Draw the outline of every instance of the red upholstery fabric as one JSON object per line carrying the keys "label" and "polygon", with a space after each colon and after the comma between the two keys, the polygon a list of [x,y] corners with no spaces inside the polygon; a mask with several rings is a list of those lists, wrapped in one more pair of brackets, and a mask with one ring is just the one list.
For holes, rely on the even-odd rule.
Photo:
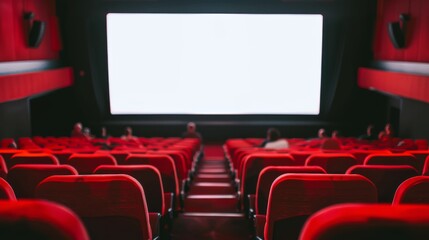
{"label": "red upholstery fabric", "polygon": [[390,239],[429,239],[429,206],[417,205],[399,205],[393,206],[387,205],[365,204],[341,204],[321,210],[310,217],[304,227],[300,237],[301,240],[341,240],[345,239],[352,240],[371,239],[369,240]]}
{"label": "red upholstery fabric", "polygon": [[[421,62],[429,62],[429,49],[426,44],[429,40],[429,2],[425,0],[378,0],[378,9],[376,31],[374,46],[374,58],[377,60],[391,60],[398,61]],[[402,49],[395,49],[389,38],[387,24],[393,21],[399,21],[399,14],[406,13],[410,14],[411,18],[408,24],[408,28],[406,41],[407,43],[406,48]]]}
{"label": "red upholstery fabric", "polygon": [[48,70],[37,72],[17,74],[8,75],[0,76],[0,103],[25,98],[34,95],[39,94],[50,91],[67,87],[72,86],[73,82],[73,73],[71,68],[62,68],[60,69]]}
{"label": "red upholstery fabric", "polygon": [[429,204],[429,176],[417,176],[408,179],[401,184],[398,188],[396,192],[394,197],[393,204]]}
{"label": "red upholstery fabric", "polygon": [[175,165],[173,160],[170,156],[166,155],[137,154],[133,154],[135,155],[131,155],[126,159],[125,164],[130,165],[149,165],[153,166],[158,169],[161,175],[162,180],[165,193],[166,192],[171,192],[175,194],[175,196],[179,196],[179,184]]}
{"label": "red upholstery fabric", "polygon": [[23,198],[34,198],[35,190],[38,184],[46,178],[50,176],[57,175],[78,175],[77,171],[72,167],[67,165],[49,165],[19,164],[11,168],[7,177],[7,180],[10,184],[14,190],[15,194],[18,199]]}
{"label": "red upholstery fabric", "polygon": [[287,226],[280,226],[278,221],[292,219],[295,217],[307,217],[315,212],[328,206],[340,203],[372,203],[377,201],[377,194],[375,186],[367,179],[359,175],[314,174],[286,174],[277,178],[271,186],[268,203],[265,229],[264,234],[264,239],[268,240],[277,239],[295,239],[301,230],[302,225],[298,224],[291,228]]}
{"label": "red upholstery fabric", "polygon": [[255,194],[256,190],[257,181],[260,173],[265,167],[272,166],[292,166],[296,165],[296,164],[292,156],[288,154],[251,154],[244,159],[242,164],[242,168],[240,186],[240,190],[241,194],[245,197],[249,194]]}
{"label": "red upholstery fabric", "polygon": [[358,73],[358,83],[359,87],[372,90],[377,90],[383,92],[389,93],[395,95],[425,102],[429,102],[429,95],[426,93],[429,92],[429,86],[426,84],[429,80],[429,76],[416,75],[404,73],[391,72],[379,70],[370,69],[366,68],[359,68]]}
{"label": "red upholstery fabric", "polygon": [[427,156],[425,160],[425,163],[422,170],[422,175],[427,176],[429,176],[429,156]]}
{"label": "red upholstery fabric", "polygon": [[373,165],[359,165],[351,168],[347,171],[347,174],[359,174],[367,178],[374,183],[377,188],[378,194],[378,201],[384,203],[391,203],[393,199],[396,190],[401,183],[407,179],[418,175],[417,171],[413,168],[409,166],[405,166]]}
{"label": "red upholstery fabric", "polygon": [[109,154],[74,154],[68,159],[67,164],[68,164],[74,167],[79,173],[80,174],[92,174],[97,167],[103,165],[117,165],[117,163],[115,159]]}
{"label": "red upholstery fabric", "polygon": [[420,174],[423,171],[425,162],[427,156],[429,156],[429,150],[412,150],[404,152],[406,153],[411,154],[416,158],[418,162],[418,166],[417,171],[418,169]]}
{"label": "red upholstery fabric", "polygon": [[366,157],[372,154],[391,154],[391,152],[387,150],[361,150],[353,149],[355,150],[351,150],[347,152],[351,154],[357,159],[358,163],[359,164],[363,164]]}
{"label": "red upholstery fabric", "polygon": [[364,162],[364,165],[407,165],[412,167],[416,169],[417,170],[421,171],[419,168],[420,164],[419,162],[413,155],[404,153],[405,154],[372,154],[368,156],[367,157]]}
{"label": "red upholstery fabric", "polygon": [[0,178],[1,178],[5,179],[7,175],[8,171],[4,158],[0,155]]}
{"label": "red upholstery fabric", "polygon": [[266,210],[268,202],[269,194],[271,186],[275,179],[280,176],[287,173],[317,173],[321,174],[326,173],[325,170],[320,167],[316,166],[302,167],[304,166],[270,166],[263,169],[259,175],[256,190],[256,214],[266,214]]}
{"label": "red upholstery fabric", "polygon": [[133,165],[121,166],[101,165],[93,172],[96,174],[126,174],[130,176],[135,178],[142,186],[145,192],[146,197],[147,205],[149,212],[156,212],[164,215],[165,213],[164,192],[162,184],[161,175],[155,167],[151,166]]}
{"label": "red upholstery fabric", "polygon": [[[51,176],[40,183],[36,190],[36,197],[51,200],[67,206],[79,215],[83,220],[91,238],[92,239],[152,239],[152,234],[149,222],[149,218],[144,191],[139,182],[130,176],[118,174],[116,175],[97,175],[75,176]],[[117,226],[128,219],[126,225]],[[120,228],[122,227],[129,227],[125,230]],[[112,221],[113,217],[116,221]]]}
{"label": "red upholstery fabric", "polygon": [[7,181],[2,178],[0,178],[0,200],[16,200],[16,197],[12,188]]}
{"label": "red upholstery fabric", "polygon": [[19,153],[14,155],[13,155],[11,159],[7,162],[5,163],[8,165],[9,169],[18,164],[46,164],[59,165],[59,162],[54,155],[46,153]]}
{"label": "red upholstery fabric", "polygon": [[182,151],[178,150],[160,150],[158,151],[149,151],[146,153],[150,154],[154,154],[169,155],[174,161],[176,168],[179,181],[181,181],[187,178],[188,176],[188,170],[186,160],[186,156]]}
{"label": "red upholstery fabric", "polygon": [[67,208],[57,204],[45,201],[0,201],[0,239],[23,239],[46,240],[89,240],[89,237],[85,228],[77,215]]}
{"label": "red upholstery fabric", "polygon": [[319,166],[323,168],[327,173],[334,174],[342,174],[346,172],[349,167],[359,164],[356,159],[353,155],[345,153],[321,153],[319,154],[314,154],[309,157],[306,161],[306,166]]}
{"label": "red upholstery fabric", "polygon": [[12,156],[19,153],[24,153],[28,152],[24,150],[12,149],[0,149],[0,157],[1,155],[4,159],[6,163],[7,164]]}

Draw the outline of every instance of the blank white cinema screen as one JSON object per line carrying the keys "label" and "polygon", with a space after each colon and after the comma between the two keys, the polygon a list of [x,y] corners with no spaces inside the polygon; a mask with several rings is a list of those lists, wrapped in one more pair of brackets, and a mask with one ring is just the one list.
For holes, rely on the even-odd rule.
{"label": "blank white cinema screen", "polygon": [[303,15],[287,14],[128,14],[108,13],[107,18],[108,71],[110,107],[111,114],[225,114],[319,115],[321,80],[323,15],[308,14]]}

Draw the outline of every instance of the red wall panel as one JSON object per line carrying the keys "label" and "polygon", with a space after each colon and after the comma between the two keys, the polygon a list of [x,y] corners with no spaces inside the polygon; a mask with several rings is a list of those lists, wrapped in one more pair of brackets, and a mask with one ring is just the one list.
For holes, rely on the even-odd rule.
{"label": "red wall panel", "polygon": [[[374,44],[374,59],[379,60],[405,61],[414,62],[429,62],[429,47],[427,43],[429,42],[429,0],[378,0],[378,8],[376,28]],[[406,13],[410,14],[411,18],[408,25],[407,38],[407,46],[403,49],[395,49],[390,41],[387,27],[389,22],[395,21],[399,21],[399,15],[402,13]]]}
{"label": "red wall panel", "polygon": [[412,99],[422,101],[429,103],[429,76],[416,75],[403,73],[393,72],[363,68],[359,68],[358,73],[358,83],[359,87],[367,89],[374,90]]}
{"label": "red wall panel", "polygon": [[0,103],[10,101],[16,100],[28,97],[50,91],[71,86],[73,83],[73,72],[71,68],[67,67],[68,68],[63,68],[30,73],[16,74],[0,76]]}
{"label": "red wall panel", "polygon": [[[57,59],[59,55],[58,51],[60,50],[59,36],[58,25],[53,22],[51,18],[55,18],[55,0],[0,0],[0,61],[15,61],[28,60],[51,59]],[[45,35],[42,42],[38,48],[29,48],[27,45],[27,41],[28,27],[23,17],[25,12],[31,12],[35,14],[35,19],[45,21],[46,23]]]}

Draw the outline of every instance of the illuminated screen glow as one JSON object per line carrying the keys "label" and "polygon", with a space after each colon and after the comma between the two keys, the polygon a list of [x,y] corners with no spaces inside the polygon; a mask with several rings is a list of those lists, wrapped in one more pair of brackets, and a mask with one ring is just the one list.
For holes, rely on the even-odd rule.
{"label": "illuminated screen glow", "polygon": [[265,14],[129,14],[108,13],[107,18],[108,71],[110,108],[111,114],[232,114],[315,115],[319,114],[321,81],[323,15]]}

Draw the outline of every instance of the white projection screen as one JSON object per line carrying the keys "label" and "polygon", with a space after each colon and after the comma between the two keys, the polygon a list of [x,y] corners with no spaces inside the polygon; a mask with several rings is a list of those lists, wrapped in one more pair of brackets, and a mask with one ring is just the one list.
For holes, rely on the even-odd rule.
{"label": "white projection screen", "polygon": [[130,14],[108,13],[107,20],[108,72],[110,109],[111,114],[168,114],[259,115],[318,115],[320,106],[323,15],[267,14],[169,14],[148,13]]}

